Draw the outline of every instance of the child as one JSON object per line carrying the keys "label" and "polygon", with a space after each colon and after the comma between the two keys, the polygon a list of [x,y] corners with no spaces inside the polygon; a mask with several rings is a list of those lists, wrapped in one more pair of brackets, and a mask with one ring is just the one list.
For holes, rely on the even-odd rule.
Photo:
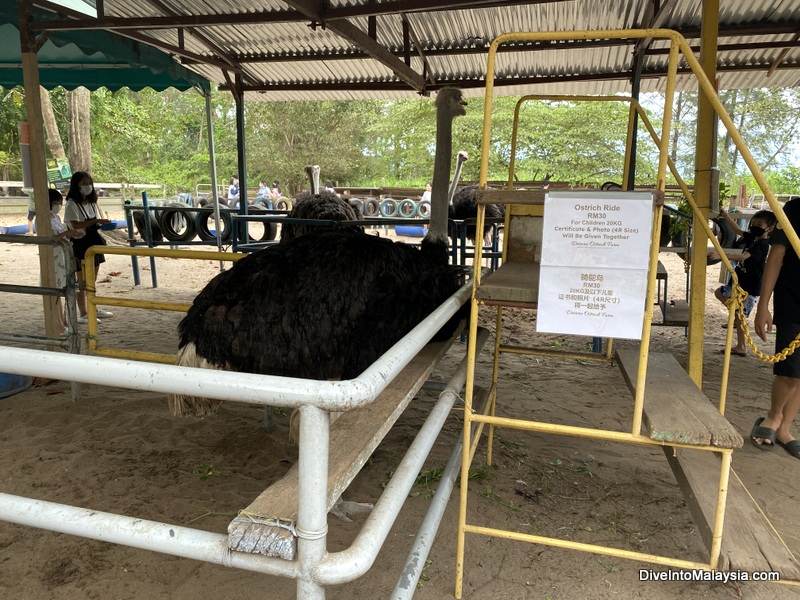
{"label": "child", "polygon": [[[773,324],[777,327],[776,340],[776,352],[783,351],[800,333],[800,259],[789,242],[787,235],[779,225],[770,241],[771,247],[764,274],[762,291],[755,316],[755,329],[760,338],[766,341],[766,332],[771,332]],[[772,450],[777,443],[792,456],[800,460],[800,442],[791,435],[790,428],[800,408],[800,347],[785,359],[774,364],[773,371],[774,376],[771,392],[771,406],[766,418],[758,418],[750,434],[752,443],[762,450]],[[800,198],[794,196],[784,207],[785,214],[795,232],[800,232]],[[774,293],[773,303],[774,319],[769,309],[769,302]]]}
{"label": "child", "polygon": [[[720,207],[720,212],[735,232],[742,237],[743,249],[725,252],[727,259],[738,262],[735,270],[739,284],[748,294],[743,307],[745,318],[749,316],[759,297],[764,268],[769,248],[767,238],[777,222],[773,212],[765,210],[759,211],[753,215],[747,232],[743,232],[734,219]],[[739,356],[746,356],[747,350],[743,327],[739,320],[740,315],[736,314],[734,322],[737,332],[737,345],[731,349],[731,354]],[[715,291],[715,297],[724,304],[731,297],[732,289],[730,278],[728,284],[722,286]],[[712,251],[707,254],[713,258],[717,257],[716,251]]]}
{"label": "child", "polygon": [[[50,217],[52,230],[55,239],[83,236],[83,231],[67,229],[59,215],[63,206],[63,196],[58,190],[49,188]],[[63,250],[60,246],[56,246],[54,250],[55,280],[55,287],[63,289],[66,285],[66,278],[67,274],[66,265],[66,257]],[[59,296],[57,300],[57,313],[59,318],[60,326],[67,332],[62,300]]]}

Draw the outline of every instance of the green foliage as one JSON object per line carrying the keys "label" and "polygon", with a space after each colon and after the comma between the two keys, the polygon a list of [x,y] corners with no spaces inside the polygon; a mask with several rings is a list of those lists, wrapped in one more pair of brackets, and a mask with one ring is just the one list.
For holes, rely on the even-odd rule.
{"label": "green foliage", "polygon": [[[305,164],[320,164],[322,177],[343,186],[398,186],[423,188],[432,176],[435,147],[435,107],[429,98],[383,101],[313,102],[246,102],[245,109],[247,187],[256,187],[259,180],[278,179],[287,196],[306,188]],[[95,180],[165,184],[169,194],[194,191],[197,184],[210,184],[210,161],[204,98],[195,91],[97,91],[92,93],[91,131]],[[536,101],[526,102],[521,108],[514,174],[518,180],[542,180],[546,177],[579,185],[622,180],[628,113],[627,102]],[[800,124],[800,90],[740,90],[723,92],[721,96],[776,193],[793,193],[800,189],[800,170],[791,163]],[[228,92],[211,92],[216,164],[219,181],[225,184],[234,172],[240,174],[236,141],[236,109]],[[0,90],[0,169],[9,179],[21,179],[17,123],[27,119],[22,89]],[[501,97],[493,99],[488,180],[507,181],[511,155],[511,140],[516,97]],[[682,92],[671,135],[671,153],[684,179],[690,183],[693,177],[697,93]],[[467,115],[453,122],[453,149],[467,151],[471,159],[463,166],[462,179],[470,182],[479,179],[484,98],[468,98]],[[739,177],[753,187],[744,174],[743,162],[722,129],[719,142],[722,183],[736,190]],[[654,184],[658,154],[643,125],[639,127],[636,173],[636,184]],[[66,91],[58,89],[51,91],[51,99],[64,144],[68,150]],[[653,94],[644,102],[656,131],[661,135],[659,119],[663,98]]]}

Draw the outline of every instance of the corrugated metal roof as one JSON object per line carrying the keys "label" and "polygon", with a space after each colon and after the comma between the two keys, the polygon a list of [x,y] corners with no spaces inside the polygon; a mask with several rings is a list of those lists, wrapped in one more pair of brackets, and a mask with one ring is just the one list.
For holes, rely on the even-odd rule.
{"label": "corrugated metal roof", "polygon": [[[302,100],[417,97],[423,73],[428,77],[423,93],[447,85],[460,85],[470,97],[483,94],[488,46],[498,35],[515,31],[603,30],[655,26],[682,31],[692,46],[698,46],[702,7],[701,0],[662,0],[663,13],[656,21],[648,20],[650,0],[543,0],[531,2],[491,2],[487,0],[332,0],[320,14],[314,13],[318,4],[300,0],[168,0],[104,0],[105,17],[137,21],[138,28],[120,30],[177,55],[186,66],[224,87],[240,72],[247,100]],[[800,77],[800,0],[720,0],[718,68],[720,87],[796,86]],[[496,94],[629,92],[634,59],[634,43],[594,41],[592,45],[561,43],[557,49],[530,49],[497,53]],[[655,40],[645,52],[642,91],[662,90],[668,58],[664,42]],[[677,89],[696,88],[690,77],[681,77]],[[405,38],[404,21],[408,23],[411,37]],[[415,84],[410,84],[396,73],[401,72]],[[373,23],[374,42],[367,35]],[[121,21],[101,23],[118,27]],[[171,27],[163,19],[174,19]],[[404,66],[408,55],[410,70]]]}

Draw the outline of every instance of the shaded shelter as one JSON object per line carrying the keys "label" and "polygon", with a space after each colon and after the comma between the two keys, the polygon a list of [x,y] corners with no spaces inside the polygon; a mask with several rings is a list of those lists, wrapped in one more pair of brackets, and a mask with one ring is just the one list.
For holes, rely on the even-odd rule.
{"label": "shaded shelter", "polygon": [[[87,32],[50,32],[32,36],[27,27],[20,27],[21,20],[47,20],[55,17],[55,13],[15,4],[0,6],[0,86],[8,88],[20,85],[25,85],[31,146],[31,156],[36,212],[41,234],[51,236],[44,159],[44,142],[38,86],[50,89],[59,85],[71,90],[81,86],[91,89],[102,87],[114,90],[124,87],[137,91],[146,87],[162,90],[172,87],[180,90],[197,89],[209,99],[210,85],[206,78],[189,70],[158,49],[102,30]],[[54,270],[51,247],[40,246],[40,265],[43,286],[52,287],[54,283]],[[49,336],[56,333],[55,303],[53,298],[44,296],[46,325]]]}

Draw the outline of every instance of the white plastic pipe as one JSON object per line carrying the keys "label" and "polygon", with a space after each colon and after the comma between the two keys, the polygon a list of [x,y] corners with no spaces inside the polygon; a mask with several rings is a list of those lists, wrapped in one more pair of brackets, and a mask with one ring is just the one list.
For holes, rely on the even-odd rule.
{"label": "white plastic pipe", "polygon": [[174,525],[76,507],[0,493],[0,520],[142,549],[258,572],[288,577],[298,577],[297,563],[263,556],[229,551],[228,536]]}
{"label": "white plastic pipe", "polygon": [[[405,565],[391,596],[391,600],[409,600],[413,597],[430,551],[451,495],[455,483],[460,473],[462,456],[463,436],[460,436],[442,474],[440,484],[437,489],[428,509],[407,557]],[[483,402],[477,401],[473,404],[473,411],[482,412],[487,397],[485,395]],[[477,428],[478,423],[473,423],[472,427],[473,431]]]}
{"label": "white plastic pipe", "polygon": [[[371,568],[415,481],[452,408],[453,404],[466,380],[468,360],[466,356],[448,384],[447,390],[441,395],[391,479],[352,545],[346,550],[328,555],[325,559],[313,572],[314,579],[321,585],[335,585],[348,582],[362,576]],[[479,351],[488,337],[488,330],[479,327],[476,347]]]}
{"label": "white plastic pipe", "polygon": [[177,393],[251,404],[288,407],[292,408],[311,404],[328,411],[347,411],[371,403],[427,343],[448,319],[453,316],[470,296],[472,283],[467,283],[355,379],[340,381],[325,381],[252,374],[159,364],[92,356],[80,356],[29,349],[0,346],[0,372],[36,376],[169,394]]}

